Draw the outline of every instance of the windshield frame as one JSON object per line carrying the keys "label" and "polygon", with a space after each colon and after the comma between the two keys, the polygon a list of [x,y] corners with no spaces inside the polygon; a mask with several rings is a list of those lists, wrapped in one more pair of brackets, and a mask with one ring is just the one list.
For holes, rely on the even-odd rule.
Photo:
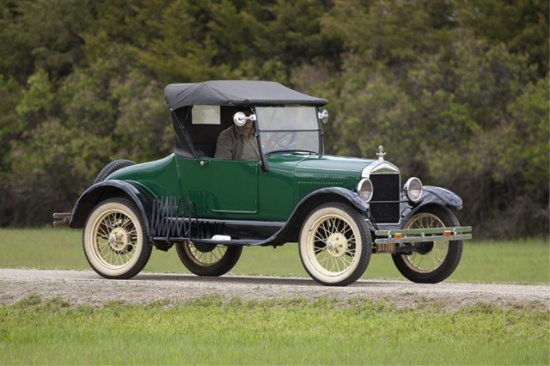
{"label": "windshield frame", "polygon": [[256,126],[260,150],[262,155],[268,156],[275,153],[304,152],[319,155],[323,154],[323,139],[318,116],[318,109],[316,106],[298,105],[280,105],[278,106],[257,106],[253,109],[256,116]]}

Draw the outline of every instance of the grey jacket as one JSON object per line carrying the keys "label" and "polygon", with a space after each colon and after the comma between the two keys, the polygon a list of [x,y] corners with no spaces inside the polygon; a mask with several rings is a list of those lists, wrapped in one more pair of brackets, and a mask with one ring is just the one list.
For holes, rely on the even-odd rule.
{"label": "grey jacket", "polygon": [[[221,132],[218,138],[216,147],[215,158],[226,159],[241,159],[242,157],[245,137],[237,131],[236,127],[234,125]],[[256,131],[252,130],[252,138],[255,138],[254,133]]]}

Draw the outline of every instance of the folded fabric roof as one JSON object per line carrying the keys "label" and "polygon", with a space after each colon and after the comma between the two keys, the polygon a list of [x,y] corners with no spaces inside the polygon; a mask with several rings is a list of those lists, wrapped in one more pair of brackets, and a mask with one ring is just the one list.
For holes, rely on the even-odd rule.
{"label": "folded fabric roof", "polygon": [[284,86],[277,82],[245,80],[218,80],[196,83],[169,84],[164,91],[166,101],[171,110],[175,110],[182,107],[197,105],[218,105],[222,106],[257,105],[290,105],[294,104],[301,105],[323,106],[327,103],[326,99],[318,98],[304,94]]}

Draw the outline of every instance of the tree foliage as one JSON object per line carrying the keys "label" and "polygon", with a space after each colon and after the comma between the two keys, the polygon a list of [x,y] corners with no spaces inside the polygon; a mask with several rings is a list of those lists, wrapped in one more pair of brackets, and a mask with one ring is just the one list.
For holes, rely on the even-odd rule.
{"label": "tree foliage", "polygon": [[420,176],[425,184],[441,185],[462,195],[466,207],[459,215],[464,223],[475,227],[477,236],[508,237],[548,234],[549,162],[548,2],[543,0],[502,1],[498,0],[304,0],[300,1],[278,0],[0,0],[0,221],[0,225],[41,225],[50,221],[51,211],[70,210],[76,199],[105,164],[118,157],[144,161],[160,158],[172,151],[173,134],[162,92],[167,83],[222,79],[258,79],[275,80],[308,93],[328,99],[332,122],[325,126],[326,153],[372,158],[379,145],[384,145],[389,159],[401,167],[403,175]]}

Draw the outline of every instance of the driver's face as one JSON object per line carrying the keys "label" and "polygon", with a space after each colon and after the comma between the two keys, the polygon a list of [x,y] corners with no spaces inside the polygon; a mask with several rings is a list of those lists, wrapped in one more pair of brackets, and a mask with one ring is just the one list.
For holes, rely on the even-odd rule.
{"label": "driver's face", "polygon": [[236,126],[238,131],[242,134],[248,137],[250,133],[252,126],[253,126],[253,122],[249,120],[242,126]]}

